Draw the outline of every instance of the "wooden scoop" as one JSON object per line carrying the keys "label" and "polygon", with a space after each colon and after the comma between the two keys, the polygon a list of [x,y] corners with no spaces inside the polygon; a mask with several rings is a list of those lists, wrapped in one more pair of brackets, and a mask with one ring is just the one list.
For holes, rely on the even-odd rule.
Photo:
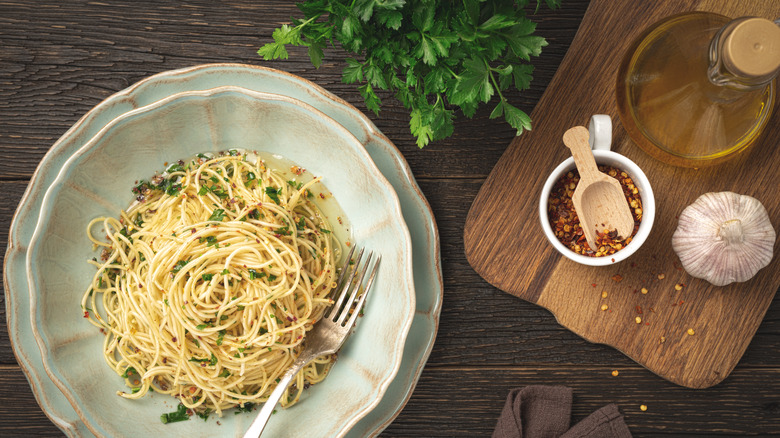
{"label": "wooden scoop", "polygon": [[572,196],[573,204],[588,244],[594,251],[598,249],[596,243],[597,231],[612,230],[617,230],[617,234],[622,238],[630,237],[634,227],[634,220],[619,181],[599,171],[588,141],[589,133],[585,127],[577,126],[566,131],[563,136],[563,142],[570,149],[580,176],[580,180]]}

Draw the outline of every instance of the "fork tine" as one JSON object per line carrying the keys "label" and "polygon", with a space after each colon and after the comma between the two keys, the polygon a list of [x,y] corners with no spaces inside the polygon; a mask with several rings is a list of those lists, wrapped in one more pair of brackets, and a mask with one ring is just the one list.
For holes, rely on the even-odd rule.
{"label": "fork tine", "polygon": [[[336,302],[329,308],[326,318],[331,319],[337,316],[340,309],[349,289],[349,286],[352,282],[356,274],[360,262],[364,252],[364,247],[359,252],[356,258],[353,269],[352,269],[348,279],[344,282],[342,282],[348,271],[350,271],[350,263],[351,257],[348,257],[343,268],[336,286],[343,289]],[[354,250],[354,246],[348,255],[351,255]]]}
{"label": "fork tine", "polygon": [[357,263],[356,266],[356,272],[360,271],[359,277],[354,284],[350,284],[352,291],[348,300],[345,304],[343,309],[337,320],[337,324],[342,325],[349,315],[356,298],[357,297],[366,274],[369,269],[370,263],[373,256],[373,252],[369,252],[366,261],[361,269]]}
{"label": "fork tine", "polygon": [[339,287],[348,271],[349,263],[356,248],[356,246],[352,245],[345,259],[346,260],[343,267],[342,268],[338,278],[336,281],[337,287]]}
{"label": "fork tine", "polygon": [[[359,298],[358,302],[356,305],[353,313],[346,325],[348,327],[352,327],[354,324],[361,311],[369,291],[373,283],[375,277],[378,271],[378,269],[381,259],[381,255],[377,255],[376,262],[375,260],[374,266],[364,288],[364,291]],[[365,266],[368,267],[368,262]]]}

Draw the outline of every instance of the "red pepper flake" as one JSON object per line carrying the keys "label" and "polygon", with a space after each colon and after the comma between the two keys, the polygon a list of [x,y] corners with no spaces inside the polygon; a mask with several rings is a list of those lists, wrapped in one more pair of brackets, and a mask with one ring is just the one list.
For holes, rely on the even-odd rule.
{"label": "red pepper flake", "polygon": [[611,277],[611,278],[614,282],[619,283],[624,278],[621,275],[617,274],[616,274]]}
{"label": "red pepper flake", "polygon": [[84,311],[84,318],[89,318],[89,313],[88,311]]}
{"label": "red pepper flake", "polygon": [[682,300],[680,301],[679,302],[680,305],[684,304],[684,301]]}
{"label": "red pepper flake", "polygon": [[613,167],[599,166],[599,171],[615,177],[624,189],[624,194],[628,202],[635,206],[632,211],[635,226],[632,234],[624,239],[620,239],[615,230],[596,231],[596,248],[591,248],[587,243],[576,212],[573,207],[572,195],[580,179],[579,173],[575,170],[570,171],[563,175],[554,184],[549,197],[547,205],[548,218],[556,236],[563,244],[576,253],[592,257],[609,256],[622,249],[630,242],[637,231],[642,218],[641,211],[641,199],[638,193],[634,193],[627,188],[634,183],[627,174]]}
{"label": "red pepper flake", "polygon": [[643,312],[641,308],[641,306],[637,305],[636,307],[636,311],[638,314],[642,314]]}
{"label": "red pepper flake", "polygon": [[592,283],[591,286],[595,288],[597,285],[596,283]]}

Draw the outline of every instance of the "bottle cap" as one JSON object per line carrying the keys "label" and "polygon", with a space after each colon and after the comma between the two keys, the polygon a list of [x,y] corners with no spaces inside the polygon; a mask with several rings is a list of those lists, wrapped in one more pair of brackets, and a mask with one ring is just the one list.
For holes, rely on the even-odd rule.
{"label": "bottle cap", "polygon": [[774,76],[780,69],[780,26],[765,18],[747,18],[736,24],[725,39],[722,50],[723,61],[727,69],[739,76],[753,77]]}

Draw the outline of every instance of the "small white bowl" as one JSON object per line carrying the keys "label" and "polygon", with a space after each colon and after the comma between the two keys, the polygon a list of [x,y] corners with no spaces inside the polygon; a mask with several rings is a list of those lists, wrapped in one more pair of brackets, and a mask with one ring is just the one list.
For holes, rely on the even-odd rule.
{"label": "small white bowl", "polygon": [[576,168],[573,158],[570,157],[558,165],[551,173],[544,184],[539,201],[539,215],[544,234],[555,249],[567,258],[583,265],[596,266],[612,265],[626,259],[637,251],[646,240],[652,228],[655,214],[655,200],[649,180],[641,169],[631,160],[624,156],[610,150],[612,127],[611,118],[607,115],[594,115],[591,119],[589,127],[590,142],[597,164],[612,166],[627,172],[638,189],[641,197],[643,214],[638,230],[631,242],[622,249],[608,256],[596,257],[585,256],[576,253],[563,244],[555,235],[550,224],[547,211],[548,201],[553,185],[562,175]]}

